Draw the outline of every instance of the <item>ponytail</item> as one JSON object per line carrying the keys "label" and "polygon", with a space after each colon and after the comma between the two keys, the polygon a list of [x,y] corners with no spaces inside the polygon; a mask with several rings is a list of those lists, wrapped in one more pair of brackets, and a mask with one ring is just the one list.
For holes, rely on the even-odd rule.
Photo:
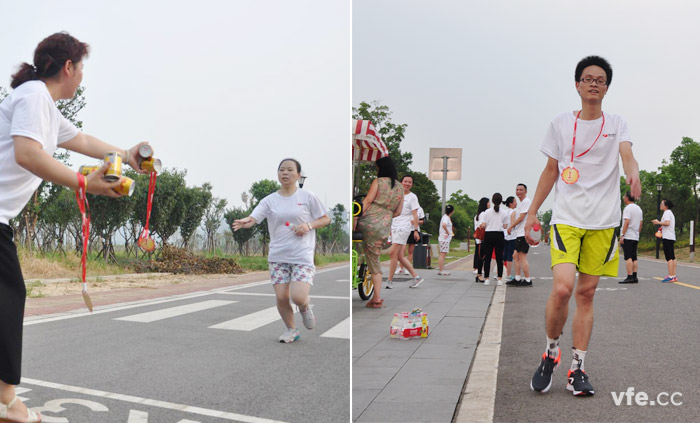
{"label": "ponytail", "polygon": [[502,195],[499,193],[495,193],[492,198],[492,201],[494,205],[494,210],[497,214],[499,212],[499,208],[501,203],[502,203]]}
{"label": "ponytail", "polygon": [[41,41],[34,52],[34,65],[26,63],[22,63],[19,67],[18,71],[12,76],[12,80],[10,85],[13,89],[28,81],[35,80],[41,80],[53,77],[57,75],[68,60],[76,64],[88,55],[89,47],[86,43],[81,42],[64,31],[52,35]]}

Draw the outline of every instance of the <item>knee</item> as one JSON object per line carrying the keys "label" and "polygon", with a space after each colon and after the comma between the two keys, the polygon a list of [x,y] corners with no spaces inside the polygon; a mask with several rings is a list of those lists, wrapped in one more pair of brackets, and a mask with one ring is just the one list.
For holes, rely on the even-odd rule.
{"label": "knee", "polygon": [[563,284],[559,284],[553,288],[552,295],[553,299],[558,303],[564,304],[568,302],[572,294],[572,288]]}
{"label": "knee", "polygon": [[576,291],[576,298],[577,304],[582,305],[588,305],[593,303],[593,299],[595,294],[595,287],[590,289],[584,289]]}

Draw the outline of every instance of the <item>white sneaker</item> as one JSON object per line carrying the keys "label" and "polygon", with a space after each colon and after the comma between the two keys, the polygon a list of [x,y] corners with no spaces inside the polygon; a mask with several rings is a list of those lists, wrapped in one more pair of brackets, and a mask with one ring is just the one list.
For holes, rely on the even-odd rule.
{"label": "white sneaker", "polygon": [[413,284],[410,285],[409,288],[415,288],[419,286],[424,280],[424,278],[419,276],[417,276],[414,280]]}
{"label": "white sneaker", "polygon": [[478,274],[478,270],[476,269],[474,269],[473,272],[474,274]]}
{"label": "white sneaker", "polygon": [[300,313],[302,317],[304,326],[308,329],[310,330],[314,328],[316,323],[316,319],[314,314],[312,310],[313,305],[309,305],[306,311],[302,312],[300,310]]}
{"label": "white sneaker", "polygon": [[503,284],[504,284],[502,279],[497,279],[496,284],[498,286],[503,286]]}
{"label": "white sneaker", "polygon": [[403,274],[406,275],[410,275],[410,273],[407,269],[403,269]]}
{"label": "white sneaker", "polygon": [[396,271],[395,271],[394,275],[400,275],[401,273],[401,269],[397,267]]}
{"label": "white sneaker", "polygon": [[299,331],[297,329],[293,329],[287,328],[284,332],[279,338],[279,342],[282,343],[291,343],[299,339],[300,337]]}
{"label": "white sneaker", "polygon": [[490,284],[489,279],[485,279],[485,281],[483,282],[485,286],[491,285]]}
{"label": "white sneaker", "polygon": [[387,284],[385,288],[388,289],[393,289],[393,280],[389,280],[388,279]]}

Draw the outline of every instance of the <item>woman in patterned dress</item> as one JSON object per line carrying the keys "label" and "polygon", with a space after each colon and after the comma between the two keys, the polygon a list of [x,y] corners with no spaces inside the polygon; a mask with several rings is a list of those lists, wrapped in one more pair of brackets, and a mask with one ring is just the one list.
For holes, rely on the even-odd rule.
{"label": "woman in patterned dress", "polygon": [[398,216],[401,212],[403,205],[403,187],[397,180],[397,172],[393,160],[389,157],[384,157],[376,161],[378,172],[377,177],[372,183],[363,203],[363,213],[358,222],[357,230],[363,233],[363,246],[367,265],[373,282],[374,292],[372,297],[366,306],[372,308],[382,308],[381,292],[382,276],[379,260],[381,247],[386,241],[389,235],[393,217]]}

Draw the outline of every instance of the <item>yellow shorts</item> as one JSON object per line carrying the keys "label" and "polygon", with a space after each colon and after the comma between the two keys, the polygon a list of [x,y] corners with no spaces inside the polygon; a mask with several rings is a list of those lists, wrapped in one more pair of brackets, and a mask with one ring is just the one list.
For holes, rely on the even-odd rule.
{"label": "yellow shorts", "polygon": [[617,277],[619,260],[615,228],[596,230],[583,229],[561,224],[556,224],[551,227],[550,235],[551,255],[552,267],[561,263],[572,263],[576,265],[579,272],[591,275]]}

